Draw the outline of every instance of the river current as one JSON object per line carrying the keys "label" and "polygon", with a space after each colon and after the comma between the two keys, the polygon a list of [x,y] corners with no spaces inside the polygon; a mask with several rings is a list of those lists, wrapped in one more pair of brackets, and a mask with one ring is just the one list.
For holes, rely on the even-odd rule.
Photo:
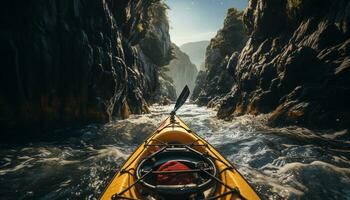
{"label": "river current", "polygon": [[[229,122],[217,119],[213,110],[191,104],[186,104],[179,110],[178,114],[194,131],[203,137],[229,159],[264,199],[350,199],[350,143],[350,139],[346,131],[335,132],[331,131],[315,132],[298,127],[272,128],[266,126],[266,116],[253,117],[248,115],[236,118]],[[155,106],[151,108],[151,114],[141,115],[134,115],[125,120],[117,120],[104,125],[91,124],[78,129],[64,129],[52,131],[52,137],[59,138],[54,142],[36,142],[18,146],[0,145],[0,199],[40,199],[44,200],[65,199],[97,199],[109,181],[125,159],[138,147],[148,135],[153,132],[170,111],[173,105],[167,106]],[[59,137],[62,133],[71,135],[71,137]]]}

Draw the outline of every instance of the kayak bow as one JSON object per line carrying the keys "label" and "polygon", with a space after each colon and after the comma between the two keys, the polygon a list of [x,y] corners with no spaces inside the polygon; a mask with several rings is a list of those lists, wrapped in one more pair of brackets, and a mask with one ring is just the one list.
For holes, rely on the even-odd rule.
{"label": "kayak bow", "polygon": [[[181,149],[191,149],[188,151],[194,151],[205,157],[202,159],[209,163],[212,162],[217,172],[213,174],[211,170],[199,169],[190,169],[193,171],[184,173],[198,173],[199,171],[208,176],[212,184],[206,191],[194,190],[189,184],[176,187],[170,194],[177,199],[187,199],[183,196],[179,197],[174,194],[177,190],[180,193],[185,187],[189,188],[193,191],[204,193],[204,199],[260,199],[258,195],[238,171],[234,168],[232,164],[228,161],[212,146],[202,138],[195,133],[179,118],[175,115],[175,123],[171,123],[170,117],[163,121],[159,127],[125,162],[117,174],[113,178],[101,197],[102,200],[119,199],[170,199],[162,189],[170,191],[169,186],[163,185],[155,185],[153,192],[151,187],[147,187],[145,182],[145,177],[149,176],[154,178],[157,173],[165,173],[157,171],[157,167],[161,164],[155,164],[156,167],[152,169],[148,168],[141,174],[136,174],[141,163],[147,162],[147,158],[158,158],[153,155],[163,151],[169,152],[173,147],[173,151],[179,151],[175,154],[169,156],[174,160],[188,161],[190,156],[191,161],[200,159],[193,159],[191,155],[179,158],[173,155],[184,155],[184,151],[180,153]],[[158,156],[165,162],[163,157]],[[195,188],[200,184],[195,184]],[[171,187],[174,188],[173,184]]]}
{"label": "kayak bow", "polygon": [[171,200],[180,199],[194,199],[192,200],[215,199],[227,200],[236,199],[250,199],[255,200],[260,199],[254,190],[237,170],[215,148],[202,138],[191,130],[180,118],[176,116],[176,112],[186,101],[189,95],[189,88],[185,86],[177,101],[173,110],[168,118],[164,120],[154,133],[149,136],[124,163],[119,171],[115,175],[102,195],[101,200],[132,199],[132,200],[145,199],[167,199]]}

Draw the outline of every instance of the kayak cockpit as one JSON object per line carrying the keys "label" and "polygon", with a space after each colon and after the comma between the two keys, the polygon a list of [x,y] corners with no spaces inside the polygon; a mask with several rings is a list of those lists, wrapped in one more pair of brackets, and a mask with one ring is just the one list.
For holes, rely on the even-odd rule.
{"label": "kayak cockpit", "polygon": [[189,199],[190,195],[194,199],[202,199],[211,195],[215,190],[217,170],[214,163],[207,157],[201,153],[187,146],[179,144],[178,145],[170,144],[141,161],[136,170],[136,178],[140,180],[141,186],[139,187],[144,199],[149,199],[153,198],[158,199]]}
{"label": "kayak cockpit", "polygon": [[[126,185],[123,190],[113,194],[112,199],[127,199],[126,196],[133,196],[138,197],[133,199],[218,199],[217,193],[227,196],[237,196],[232,199],[244,199],[237,188],[232,181],[232,173],[234,169],[225,161],[218,158],[207,143],[204,142],[189,130],[184,127],[178,126],[161,127],[148,139],[144,143],[139,151],[137,156],[128,163],[120,173],[121,180],[127,180]],[[225,179],[231,179],[231,182],[225,182]]]}

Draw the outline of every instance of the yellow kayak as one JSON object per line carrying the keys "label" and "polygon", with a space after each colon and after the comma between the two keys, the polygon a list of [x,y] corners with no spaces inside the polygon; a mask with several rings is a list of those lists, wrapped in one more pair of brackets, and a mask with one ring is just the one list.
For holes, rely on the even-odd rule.
{"label": "yellow kayak", "polygon": [[260,199],[256,192],[233,166],[230,162],[225,159],[217,150],[206,141],[191,130],[181,119],[176,116],[176,112],[186,101],[189,95],[189,88],[185,86],[168,118],[164,120],[154,133],[149,136],[125,162],[119,171],[113,178],[101,196],[101,200],[114,200],[121,199],[142,200],[146,199],[153,200],[204,200],[218,199],[222,200],[241,199]]}
{"label": "yellow kayak", "polygon": [[[126,161],[105,190],[101,198],[102,200],[121,199],[219,199],[223,200],[234,199],[260,199],[255,191],[229,161],[228,161],[212,146],[202,138],[195,133],[180,119],[175,115],[172,121],[169,116],[159,127]],[[179,166],[174,170],[160,170],[161,166]]]}

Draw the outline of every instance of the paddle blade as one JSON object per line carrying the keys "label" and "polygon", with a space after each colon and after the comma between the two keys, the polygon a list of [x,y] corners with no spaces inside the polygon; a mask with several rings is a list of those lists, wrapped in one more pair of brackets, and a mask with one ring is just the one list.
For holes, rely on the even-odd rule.
{"label": "paddle blade", "polygon": [[190,93],[188,86],[186,85],[182,91],[176,102],[176,104],[175,104],[173,112],[176,112],[186,101]]}

